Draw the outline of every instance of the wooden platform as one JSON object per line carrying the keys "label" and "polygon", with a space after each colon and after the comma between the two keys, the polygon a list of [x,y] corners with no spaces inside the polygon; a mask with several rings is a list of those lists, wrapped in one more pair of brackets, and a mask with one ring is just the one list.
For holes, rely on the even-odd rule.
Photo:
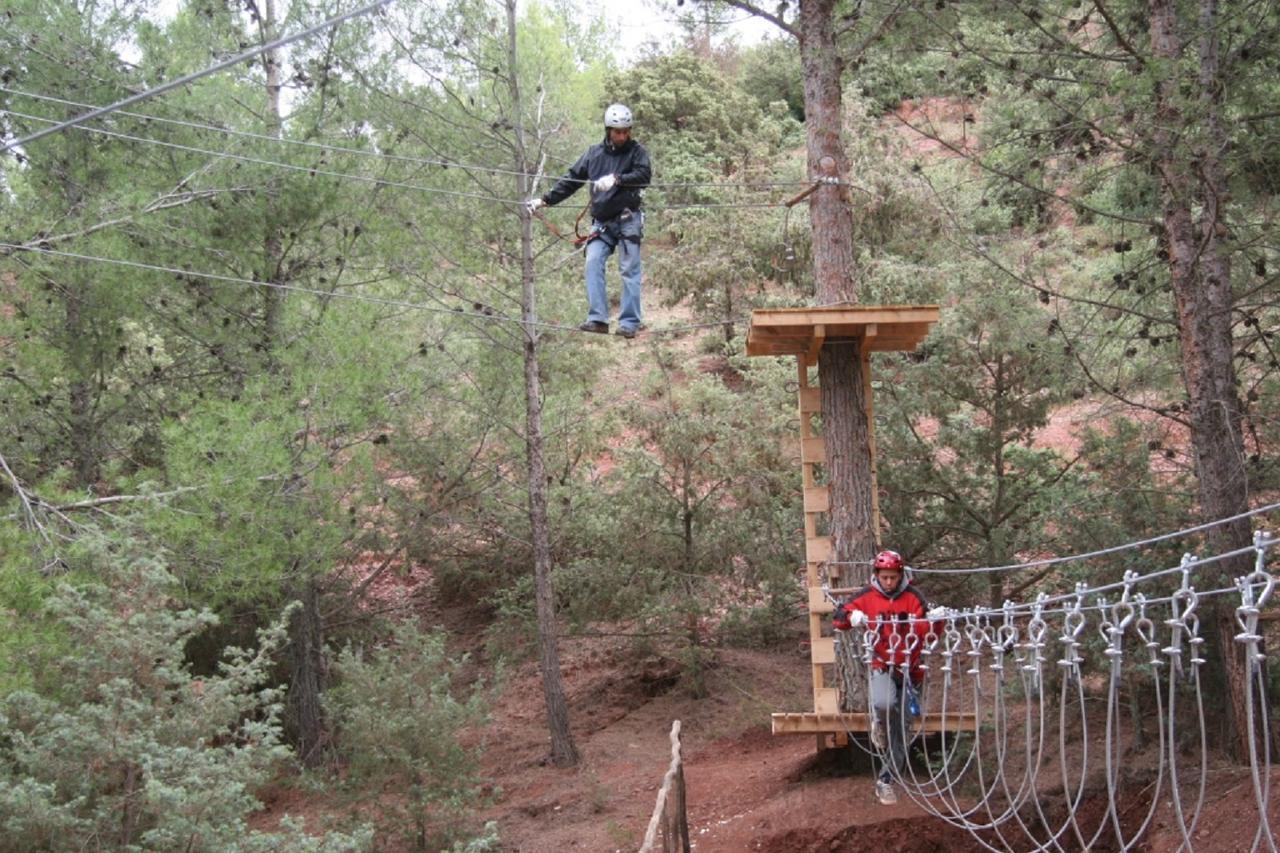
{"label": "wooden platform", "polygon": [[[870,715],[865,713],[810,713],[772,713],[772,735],[805,734],[837,734],[867,732],[870,726]],[[976,732],[977,722],[974,712],[950,712],[944,715],[935,713],[924,714],[923,729],[925,733],[958,732]]]}
{"label": "wooden platform", "polygon": [[863,339],[865,351],[912,351],[928,335],[930,328],[941,318],[938,305],[888,305],[884,306],[850,306],[819,308],[754,309],[748,333],[746,351],[749,356],[781,355],[805,355],[809,364],[816,363],[817,353],[826,341]]}

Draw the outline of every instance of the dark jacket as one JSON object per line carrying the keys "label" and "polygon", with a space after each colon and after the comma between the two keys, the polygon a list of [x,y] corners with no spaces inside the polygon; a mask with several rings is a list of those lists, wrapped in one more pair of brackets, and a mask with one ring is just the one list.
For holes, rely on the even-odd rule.
{"label": "dark jacket", "polygon": [[912,671],[912,680],[918,681],[924,673],[918,662],[925,638],[934,627],[924,619],[928,606],[924,598],[905,576],[892,594],[886,594],[876,580],[836,608],[833,620],[835,628],[842,630],[850,630],[849,613],[856,609],[867,615],[866,630],[873,631],[878,635],[871,666],[878,670],[909,665]]}
{"label": "dark jacket", "polygon": [[548,205],[554,205],[572,195],[583,185],[610,174],[615,174],[618,180],[614,187],[606,192],[596,193],[592,187],[591,214],[599,222],[609,222],[627,209],[639,211],[641,203],[641,190],[649,184],[651,176],[650,158],[644,147],[633,139],[629,139],[621,146],[612,146],[607,137],[604,141],[590,147],[567,172],[541,199]]}

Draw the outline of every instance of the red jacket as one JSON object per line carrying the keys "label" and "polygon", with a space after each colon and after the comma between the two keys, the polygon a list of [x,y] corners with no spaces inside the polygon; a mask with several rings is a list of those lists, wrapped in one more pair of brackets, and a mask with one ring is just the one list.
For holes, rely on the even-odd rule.
{"label": "red jacket", "polygon": [[[836,608],[834,615],[834,627],[841,630],[850,630],[849,613],[856,609],[867,615],[867,622],[863,630],[877,631],[878,636],[872,658],[872,668],[885,671],[890,665],[897,667],[909,663],[913,682],[921,680],[925,672],[918,664],[925,639],[931,629],[930,623],[924,620],[928,607],[926,600],[905,577],[892,594],[886,594],[873,577],[871,583]],[[919,621],[905,621],[913,616]],[[856,639],[860,641],[860,636],[855,632]]]}

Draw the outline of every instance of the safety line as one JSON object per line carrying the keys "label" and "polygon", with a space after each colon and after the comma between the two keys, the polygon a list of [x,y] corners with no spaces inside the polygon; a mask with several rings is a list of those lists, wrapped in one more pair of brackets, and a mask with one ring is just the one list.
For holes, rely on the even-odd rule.
{"label": "safety line", "polygon": [[128,97],[109,105],[95,109],[66,121],[22,137],[6,144],[0,149],[0,153],[24,146],[44,137],[106,115],[130,105],[150,99],[277,48],[282,47],[376,10],[393,0],[376,0],[365,6],[334,17],[300,32],[247,50],[207,68],[181,77]]}
{"label": "safety line", "polygon": [[[166,141],[134,136],[116,131],[92,127],[77,127],[78,130],[145,144],[156,145],[219,159],[228,159],[287,170],[390,187],[456,197],[471,198],[516,207],[525,205],[523,200],[432,187],[370,176],[334,171],[311,166],[292,164],[228,152],[217,151]],[[782,206],[785,202],[715,202],[657,205],[650,204],[646,209],[669,210],[724,208],[774,208]],[[0,109],[0,113],[37,121],[50,122],[54,120],[12,110]],[[827,182],[831,185],[840,185],[836,182]]]}
{"label": "safety line", "polygon": [[[334,298],[464,317],[473,320],[511,323],[519,326],[596,336],[600,333],[588,333],[576,326],[537,321],[527,321],[497,313],[470,312],[459,308],[448,308],[363,294],[326,291],[275,282],[259,281],[221,274],[204,272],[122,259],[108,258],[40,247],[0,242],[0,253],[26,252],[118,266],[247,286],[271,288],[327,298]],[[743,318],[645,330],[648,335],[655,336],[722,326],[728,323],[744,322],[744,318]]]}
{"label": "safety line", "polygon": [[[527,173],[512,169],[479,165],[450,160],[414,157],[310,141],[279,137],[196,122],[126,111],[117,111],[122,115],[144,121],[160,123],[268,142],[418,165],[460,169],[465,171],[498,175],[527,175],[536,180],[558,181],[564,175],[543,173]],[[714,188],[758,190],[809,185],[810,181],[802,179],[788,181],[734,182],[655,182],[648,185],[651,189]],[[0,86],[0,92],[36,100],[83,108],[93,108],[90,104]],[[121,138],[146,143],[165,144],[161,141],[145,137],[125,136]],[[11,114],[56,124],[56,120],[27,115],[16,111]],[[591,183],[588,178],[578,183]]]}
{"label": "safety line", "polygon": [[[378,185],[481,200],[515,205],[517,201],[487,195],[430,187],[363,175],[339,172],[308,166],[285,163],[229,152],[222,152],[166,141],[133,136],[116,131],[92,127],[76,127],[80,131],[104,135],[130,141],[161,146],[220,159],[228,159],[316,175],[353,180]],[[14,115],[31,120],[51,122],[52,120],[15,111],[0,109],[0,114]]]}
{"label": "safety line", "polygon": [[[1280,509],[1280,502],[1264,506],[1236,515],[1220,519],[1178,531],[1085,553],[992,567],[933,569],[910,567],[911,573],[945,575],[985,573],[1007,571],[1054,565],[1097,557],[1134,549],[1180,537],[1268,512]],[[870,565],[870,561],[824,561],[824,565]]]}

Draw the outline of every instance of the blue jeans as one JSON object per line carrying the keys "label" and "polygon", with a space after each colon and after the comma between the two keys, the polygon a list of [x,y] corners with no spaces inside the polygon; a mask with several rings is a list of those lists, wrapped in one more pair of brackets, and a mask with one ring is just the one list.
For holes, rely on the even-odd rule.
{"label": "blue jeans", "polygon": [[[643,215],[637,211],[624,220],[608,224],[614,226],[610,234],[590,241],[586,248],[585,280],[589,310],[587,321],[609,323],[609,306],[606,285],[606,262],[616,249],[619,255],[619,268],[623,283],[619,327],[628,330],[636,330],[641,323],[641,296],[642,270],[639,239],[643,232]],[[594,223],[604,229],[605,223]]]}
{"label": "blue jeans", "polygon": [[891,782],[895,775],[901,774],[906,764],[909,724],[903,711],[904,699],[901,682],[888,672],[880,670],[873,670],[870,677],[869,700],[874,718],[884,724],[888,742],[887,748],[882,756],[880,780]]}

